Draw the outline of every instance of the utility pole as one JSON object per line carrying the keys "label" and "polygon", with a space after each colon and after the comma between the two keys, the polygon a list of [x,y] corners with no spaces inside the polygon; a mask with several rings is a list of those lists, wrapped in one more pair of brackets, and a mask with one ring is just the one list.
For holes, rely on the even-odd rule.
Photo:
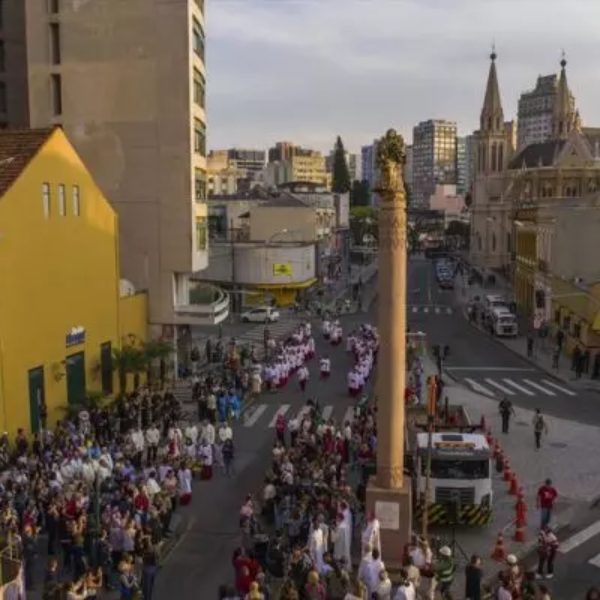
{"label": "utility pole", "polygon": [[426,472],[425,487],[423,503],[422,528],[422,537],[427,540],[428,529],[429,505],[429,499],[431,484],[432,441],[433,432],[436,412],[436,408],[437,384],[434,376],[430,376],[428,383],[427,425],[428,439],[426,461]]}

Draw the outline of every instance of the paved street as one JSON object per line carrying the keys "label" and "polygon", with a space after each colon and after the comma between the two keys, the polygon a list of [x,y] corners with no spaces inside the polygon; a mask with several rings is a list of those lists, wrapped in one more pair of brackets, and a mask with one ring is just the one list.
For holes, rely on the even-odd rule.
{"label": "paved street", "polygon": [[[196,485],[192,505],[181,511],[188,519],[187,531],[164,565],[157,581],[156,596],[159,600],[178,598],[214,598],[219,584],[232,582],[233,572],[230,559],[233,550],[239,544],[238,527],[238,513],[245,494],[249,492],[258,493],[262,490],[261,484],[267,467],[274,438],[274,417],[279,412],[289,417],[301,410],[307,398],[317,397],[325,415],[340,420],[348,417],[352,403],[346,392],[346,380],[347,366],[351,364],[343,345],[333,348],[321,338],[318,323],[314,322],[317,355],[328,353],[332,361],[332,375],[326,382],[319,381],[317,364],[314,359],[310,365],[311,378],[305,394],[301,394],[297,380],[291,379],[287,387],[280,392],[263,394],[257,403],[249,409],[241,422],[234,426],[234,437],[236,446],[235,477],[227,478],[218,472],[211,482],[200,482]],[[360,314],[341,318],[346,331],[358,322],[363,322],[370,317]]]}
{"label": "paved street", "polygon": [[[496,533],[505,528],[509,550],[525,556],[534,548],[538,515],[534,506],[535,490],[547,476],[554,479],[561,495],[555,516],[565,553],[558,556],[556,578],[551,584],[556,598],[562,600],[579,599],[590,584],[600,582],[600,512],[589,508],[590,502],[600,494],[600,471],[596,458],[600,450],[597,426],[600,422],[600,397],[594,392],[583,392],[539,369],[487,334],[471,326],[465,319],[460,301],[461,292],[438,290],[430,261],[417,257],[408,264],[409,291],[408,316],[411,331],[424,330],[430,344],[450,344],[451,356],[444,369],[448,384],[446,391],[453,403],[463,402],[474,421],[485,415],[495,432],[500,430],[496,402],[505,394],[514,403],[517,413],[510,435],[501,439],[525,489],[530,510],[526,545],[511,542],[514,498],[506,493],[505,485],[499,478],[494,481],[496,511],[493,523],[488,528],[459,530],[458,539],[467,552],[479,552],[484,558],[487,574],[493,574],[498,568],[488,560]],[[231,579],[230,555],[238,540],[238,511],[242,497],[249,491],[260,491],[274,436],[275,415],[279,413],[289,416],[301,410],[306,397],[317,395],[326,416],[344,420],[350,415],[351,403],[345,392],[346,366],[349,360],[342,347],[332,348],[317,335],[318,353],[329,352],[334,367],[331,379],[324,384],[316,379],[316,363],[311,364],[311,379],[306,395],[302,395],[295,380],[282,392],[263,395],[235,428],[237,451],[236,475],[229,480],[219,473],[212,482],[201,482],[197,485],[192,505],[183,512],[189,522],[186,533],[163,567],[157,583],[157,598],[188,597],[212,597],[218,585]],[[534,455],[530,428],[532,409],[539,406],[548,417],[550,434],[542,452]],[[358,322],[375,320],[376,301],[366,313],[344,317],[345,330]],[[571,542],[565,542],[581,530],[585,531]],[[463,577],[459,574],[456,584],[461,589]]]}

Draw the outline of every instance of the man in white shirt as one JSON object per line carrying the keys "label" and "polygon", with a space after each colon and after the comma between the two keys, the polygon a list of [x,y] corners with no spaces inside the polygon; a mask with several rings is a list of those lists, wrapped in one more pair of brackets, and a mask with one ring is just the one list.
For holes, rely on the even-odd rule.
{"label": "man in white shirt", "polygon": [[303,365],[299,368],[298,372],[298,376],[300,388],[303,393],[305,391],[309,376],[309,372],[307,366]]}
{"label": "man in white shirt", "polygon": [[221,424],[218,433],[219,442],[222,444],[229,439],[233,440],[233,432],[231,427],[228,422]]}
{"label": "man in white shirt", "polygon": [[356,373],[353,370],[348,373],[347,378],[348,392],[351,397],[355,397],[358,393],[358,389]]}
{"label": "man in white shirt", "polygon": [[321,379],[326,379],[330,376],[331,366],[331,362],[329,358],[330,357],[325,356],[320,359],[320,369]]}
{"label": "man in white shirt", "polygon": [[215,429],[214,425],[208,421],[205,420],[203,424],[201,438],[205,442],[212,447],[214,445],[216,436]]}
{"label": "man in white shirt", "polygon": [[134,463],[137,468],[141,468],[145,444],[145,440],[144,435],[141,429],[138,428],[131,431],[130,437],[132,444],[134,448]]}
{"label": "man in white shirt", "polygon": [[156,460],[158,447],[160,440],[160,432],[156,424],[152,424],[148,428],[145,433],[145,438],[147,450],[147,464],[153,464]]}

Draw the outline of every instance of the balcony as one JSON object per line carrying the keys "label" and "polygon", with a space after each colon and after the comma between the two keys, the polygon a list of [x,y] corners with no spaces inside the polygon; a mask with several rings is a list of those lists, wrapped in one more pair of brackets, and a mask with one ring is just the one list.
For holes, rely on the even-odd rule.
{"label": "balcony", "polygon": [[198,325],[217,325],[228,317],[230,309],[230,296],[226,291],[212,284],[187,279],[179,283],[176,295],[175,314],[177,324]]}

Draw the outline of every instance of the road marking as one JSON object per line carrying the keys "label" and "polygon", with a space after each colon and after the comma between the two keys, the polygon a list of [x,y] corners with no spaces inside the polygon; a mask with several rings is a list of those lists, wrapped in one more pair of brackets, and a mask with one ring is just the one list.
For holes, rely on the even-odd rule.
{"label": "road marking", "polygon": [[418,311],[418,307],[417,306],[413,306],[412,308],[412,312],[415,313],[419,312]]}
{"label": "road marking", "polygon": [[515,382],[510,379],[506,378],[503,378],[503,381],[509,385],[517,389],[523,393],[529,396],[534,396],[535,394],[527,389],[521,386]]}
{"label": "road marking", "polygon": [[452,313],[452,308],[448,307],[447,307],[446,311],[448,315],[451,315]]}
{"label": "road marking", "polygon": [[429,308],[428,307],[424,307],[423,310],[423,311],[426,315],[429,311]]}
{"label": "road marking", "polygon": [[327,405],[329,406],[324,407],[322,411],[322,419],[326,421],[330,419],[333,411],[333,406],[331,405]]}
{"label": "road marking", "polygon": [[524,379],[523,381],[532,387],[533,387],[539,390],[543,393],[549,396],[553,396],[557,395],[553,392],[534,382],[528,379]]}
{"label": "road marking", "polygon": [[344,415],[342,423],[346,424],[346,421],[352,422],[354,417],[354,408],[355,407],[352,406],[348,407]]}
{"label": "road marking", "polygon": [[594,566],[599,567],[600,567],[600,554],[597,555],[589,560],[588,563]]}
{"label": "road marking", "polygon": [[489,378],[484,379],[487,383],[500,390],[504,393],[508,395],[516,395],[513,391],[502,385]]}
{"label": "road marking", "polygon": [[558,551],[563,554],[565,554],[576,548],[586,542],[600,533],[600,521],[596,521],[591,525],[575,534],[565,541],[560,543]]}
{"label": "road marking", "polygon": [[575,396],[578,395],[574,392],[566,388],[560,386],[546,379],[544,379],[541,381],[548,385],[571,396]]}
{"label": "road marking", "polygon": [[439,314],[440,312],[440,307],[438,307],[436,306],[434,310],[435,310],[435,314]]}
{"label": "road marking", "polygon": [[307,405],[304,405],[300,410],[297,415],[297,420],[301,422],[305,415],[309,413],[311,409],[311,407]]}
{"label": "road marking", "polygon": [[491,391],[486,388],[473,380],[465,377],[465,381],[472,387],[474,391],[490,396],[495,397],[495,393]]}
{"label": "road marking", "polygon": [[276,422],[279,415],[285,415],[291,406],[289,404],[285,404],[280,406],[277,410],[270,423],[269,424],[269,428],[271,428],[275,427]]}
{"label": "road marking", "polygon": [[244,425],[246,427],[250,427],[254,425],[260,417],[265,411],[267,407],[266,403],[261,405],[257,406],[255,410],[250,417],[245,420]]}
{"label": "road marking", "polygon": [[520,372],[532,372],[536,369],[528,368],[516,368],[494,367],[481,367],[463,366],[465,367],[457,366],[447,367],[447,370],[477,371],[489,371]]}

